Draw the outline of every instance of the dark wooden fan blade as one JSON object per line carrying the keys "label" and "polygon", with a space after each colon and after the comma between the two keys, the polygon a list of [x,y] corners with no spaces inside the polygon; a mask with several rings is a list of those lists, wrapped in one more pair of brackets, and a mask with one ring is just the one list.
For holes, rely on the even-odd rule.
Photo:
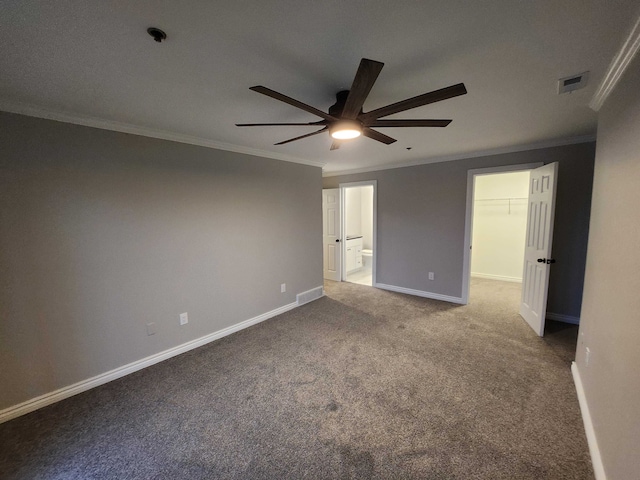
{"label": "dark wooden fan blade", "polygon": [[331,151],[339,149],[342,143],[337,140],[333,140],[332,144],[330,148]]}
{"label": "dark wooden fan blade", "polygon": [[241,127],[264,126],[317,126],[327,124],[323,120],[318,122],[300,123],[257,123],[239,124],[235,124],[236,126]]}
{"label": "dark wooden fan blade", "polygon": [[306,104],[280,93],[263,86],[255,86],[249,88],[252,90],[296,107],[330,121],[334,121],[338,119],[316,108]]}
{"label": "dark wooden fan blade", "polygon": [[366,113],[358,118],[365,123],[368,121],[422,106],[466,94],[467,91],[463,83],[455,85],[407,99]]}
{"label": "dark wooden fan blade", "polygon": [[397,141],[397,140],[367,127],[364,126],[362,134],[367,137],[378,141],[384,143],[388,145]]}
{"label": "dark wooden fan blade", "polygon": [[274,144],[275,145],[281,145],[289,143],[298,140],[308,137],[316,135],[324,132],[328,130],[328,128],[326,127],[322,129],[317,131],[290,139]]}
{"label": "dark wooden fan blade", "polygon": [[367,126],[379,128],[382,127],[445,127],[450,124],[452,120],[435,119],[405,120],[400,119],[398,120],[375,120],[367,122]]}
{"label": "dark wooden fan blade", "polygon": [[355,76],[346,101],[342,114],[342,118],[351,119],[355,119],[358,115],[374,84],[384,65],[383,63],[363,58],[360,63],[358,70]]}

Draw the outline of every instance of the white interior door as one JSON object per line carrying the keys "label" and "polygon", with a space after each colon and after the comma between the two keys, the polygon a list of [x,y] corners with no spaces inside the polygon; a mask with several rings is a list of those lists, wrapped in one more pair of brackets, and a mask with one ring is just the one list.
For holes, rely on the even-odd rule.
{"label": "white interior door", "polygon": [[322,207],[323,215],[323,271],[325,279],[337,281],[341,281],[341,243],[340,230],[341,224],[340,189],[323,189]]}
{"label": "white interior door", "polygon": [[551,264],[555,262],[551,257],[557,174],[558,163],[551,163],[531,171],[529,189],[528,212],[522,291],[520,314],[539,336],[543,336],[544,330],[548,288],[549,276]]}

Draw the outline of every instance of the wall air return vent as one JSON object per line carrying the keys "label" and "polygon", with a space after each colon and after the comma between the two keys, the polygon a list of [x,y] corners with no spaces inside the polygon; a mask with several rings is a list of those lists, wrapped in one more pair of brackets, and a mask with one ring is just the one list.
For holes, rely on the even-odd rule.
{"label": "wall air return vent", "polygon": [[324,293],[323,287],[317,287],[315,288],[301,293],[297,295],[297,301],[298,305],[302,305],[322,297]]}
{"label": "wall air return vent", "polygon": [[589,71],[579,74],[559,79],[558,82],[558,94],[569,93],[575,90],[583,89],[588,83]]}

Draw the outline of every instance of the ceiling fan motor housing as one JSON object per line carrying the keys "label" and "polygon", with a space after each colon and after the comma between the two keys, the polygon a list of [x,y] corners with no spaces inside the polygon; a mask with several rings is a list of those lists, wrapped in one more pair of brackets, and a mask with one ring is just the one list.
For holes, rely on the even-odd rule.
{"label": "ceiling fan motor housing", "polygon": [[350,92],[349,90],[344,90],[336,93],[336,103],[329,107],[328,113],[333,116],[337,117],[341,117],[347,99]]}

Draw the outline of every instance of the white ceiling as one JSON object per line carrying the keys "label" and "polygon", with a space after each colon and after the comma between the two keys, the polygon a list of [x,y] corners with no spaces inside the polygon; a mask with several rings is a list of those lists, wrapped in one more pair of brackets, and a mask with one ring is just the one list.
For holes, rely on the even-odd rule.
{"label": "white ceiling", "polygon": [[[116,1],[59,0],[55,1],[3,0],[0,4],[0,109],[64,113],[67,118],[95,118],[116,126],[126,124],[148,132],[167,132],[266,156],[322,163],[327,173],[440,160],[532,144],[571,142],[596,133],[596,114],[587,105],[638,14],[637,0],[486,0],[480,1],[354,0]],[[386,63],[364,106],[365,111],[463,81],[469,94],[412,110],[388,118],[453,118],[448,128],[379,129],[399,141],[389,146],[364,138],[353,140],[336,151],[329,151],[330,137],[324,134],[282,146],[273,143],[313,131],[313,127],[234,127],[238,122],[303,122],[320,120],[310,114],[249,90],[250,85],[263,85],[326,111],[340,89],[348,89],[362,56]],[[590,70],[589,87],[571,94],[556,95],[558,78]],[[168,40],[158,45],[145,31],[153,25],[166,31]]]}

